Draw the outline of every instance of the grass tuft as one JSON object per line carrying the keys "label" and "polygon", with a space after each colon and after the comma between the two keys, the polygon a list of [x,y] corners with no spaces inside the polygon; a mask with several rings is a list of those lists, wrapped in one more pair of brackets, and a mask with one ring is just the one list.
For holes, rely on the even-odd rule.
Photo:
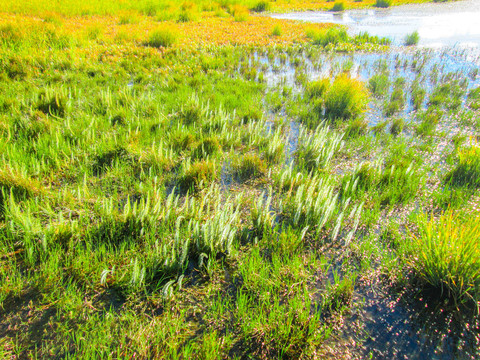
{"label": "grass tuft", "polygon": [[282,31],[280,26],[278,24],[274,26],[271,33],[272,36],[279,37],[282,35]]}
{"label": "grass tuft", "polygon": [[480,299],[480,250],[478,245],[480,241],[480,216],[464,218],[450,211],[448,211],[436,219],[425,215],[419,217],[417,221],[418,230],[410,233],[410,239],[405,243],[408,255],[407,262],[414,270],[416,275],[426,284],[439,290],[441,295],[452,298],[456,304],[467,302],[477,303]]}
{"label": "grass tuft", "polygon": [[392,2],[391,0],[376,0],[374,6],[378,8],[387,8],[391,6]]}
{"label": "grass tuft", "polygon": [[332,120],[354,118],[360,115],[366,108],[369,96],[368,92],[363,83],[355,79],[352,79],[349,75],[343,74],[335,79],[325,96],[325,112],[324,116],[328,119]]}
{"label": "grass tuft", "polygon": [[218,177],[218,169],[216,165],[213,161],[209,160],[203,160],[192,163],[188,162],[184,165],[183,170],[178,182],[181,189],[185,191],[190,191],[188,190],[196,191],[205,186],[209,183],[214,180]]}
{"label": "grass tuft", "polygon": [[458,159],[458,163],[453,170],[452,170],[445,176],[445,181],[450,184],[457,187],[480,188],[480,147],[477,145],[464,148],[458,151],[457,155]]}
{"label": "grass tuft", "polygon": [[420,39],[418,31],[415,31],[410,34],[407,34],[404,41],[404,45],[409,46],[417,45]]}
{"label": "grass tuft", "polygon": [[340,12],[345,10],[345,6],[343,2],[335,2],[331,10],[333,12]]}
{"label": "grass tuft", "polygon": [[167,48],[173,46],[176,42],[178,38],[178,32],[171,29],[167,27],[163,27],[154,31],[150,36],[146,44],[148,46],[158,48],[162,47],[163,48]]}
{"label": "grass tuft", "polygon": [[254,179],[260,177],[264,175],[266,171],[266,166],[263,160],[255,154],[247,154],[236,160],[236,161],[232,164],[234,175],[239,181],[244,181]]}
{"label": "grass tuft", "polygon": [[262,0],[260,1],[259,1],[253,6],[249,9],[251,10],[258,13],[268,11],[270,8],[270,4],[268,1]]}

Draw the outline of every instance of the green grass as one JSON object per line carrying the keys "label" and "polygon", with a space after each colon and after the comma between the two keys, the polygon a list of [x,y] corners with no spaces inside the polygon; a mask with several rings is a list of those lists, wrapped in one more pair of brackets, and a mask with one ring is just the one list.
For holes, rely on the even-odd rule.
{"label": "green grass", "polygon": [[407,35],[406,36],[404,40],[404,45],[406,46],[410,46],[417,45],[420,39],[418,31],[415,31]]}
{"label": "green grass", "polygon": [[458,162],[454,168],[445,176],[445,181],[453,186],[457,186],[471,188],[478,188],[480,185],[480,148],[476,144],[469,147],[460,149],[457,154]]}
{"label": "green grass", "polygon": [[415,275],[427,285],[439,289],[439,295],[452,298],[456,305],[464,302],[476,304],[480,298],[480,269],[479,265],[480,255],[478,244],[480,236],[480,216],[476,216],[465,218],[452,212],[447,212],[438,218],[429,217],[425,215],[420,217],[417,221],[418,230],[411,233],[410,238],[411,243],[406,243],[408,255],[406,262],[413,268]]}
{"label": "green grass", "polygon": [[329,45],[336,45],[347,42],[349,38],[347,33],[345,29],[340,27],[332,27],[324,31],[316,31],[312,30],[307,33],[307,37],[311,39],[313,44],[325,47]]}
{"label": "green grass", "polygon": [[331,10],[331,11],[335,12],[339,12],[344,11],[345,7],[343,2],[335,2]]}
{"label": "green grass", "polygon": [[388,75],[384,73],[380,73],[382,74],[377,74],[370,78],[369,81],[368,87],[372,94],[377,97],[381,97],[385,95],[390,85],[390,83]]}
{"label": "green grass", "polygon": [[376,0],[374,6],[380,8],[387,8],[391,6],[392,2],[388,0]]}
{"label": "green grass", "polygon": [[185,191],[191,190],[196,191],[201,187],[206,186],[212,181],[218,177],[218,170],[217,166],[214,162],[207,160],[203,160],[192,163],[188,162],[184,164],[182,174],[181,174],[178,182],[181,189]]}
{"label": "green grass", "polygon": [[260,13],[260,12],[264,12],[270,9],[270,3],[269,1],[261,0],[254,4],[251,8],[252,11]]}
{"label": "green grass", "polygon": [[152,33],[146,43],[147,46],[158,48],[162,47],[166,48],[170,47],[176,43],[178,36],[178,34],[171,29],[167,28],[159,28]]}
{"label": "green grass", "polygon": [[[138,358],[316,358],[336,344],[352,309],[357,309],[364,280],[396,296],[398,290],[416,299],[424,293],[410,293],[410,287],[429,284],[416,255],[410,231],[423,240],[413,213],[432,211],[439,215],[449,207],[475,214],[477,206],[477,146],[465,147],[467,127],[459,127],[458,135],[436,131],[456,123],[455,109],[418,101],[429,108],[417,112],[417,124],[409,124],[401,136],[402,116],[379,120],[375,128],[363,113],[369,100],[382,104],[392,87],[384,65],[378,63],[378,75],[366,84],[346,74],[354,68],[352,60],[332,62],[332,76],[312,80],[306,67],[310,60],[320,72],[325,52],[359,43],[382,41],[364,34],[350,39],[341,28],[317,33],[320,46],[303,45],[270,47],[230,46],[188,48],[145,46],[153,32],[136,41],[132,51],[119,42],[112,54],[103,50],[102,31],[88,31],[96,38],[86,43],[98,56],[77,57],[75,40],[63,48],[60,40],[42,33],[26,35],[19,26],[1,28],[6,39],[0,58],[0,305],[0,332],[0,357],[12,358]],[[455,83],[438,68],[438,95],[455,100],[463,83]],[[271,88],[267,72],[295,71],[296,85],[282,82]],[[162,9],[154,4],[141,5],[147,15],[162,21]],[[471,109],[461,110],[457,122],[477,126]],[[398,78],[392,86],[402,89],[401,101],[407,102],[409,83]],[[29,50],[41,37],[50,48],[35,52]],[[120,28],[129,29],[127,18],[112,19]],[[462,287],[466,299],[475,296],[471,286]],[[449,281],[443,283],[444,294],[454,294]],[[393,136],[389,131],[391,121],[399,122]],[[423,57],[415,54],[419,71]],[[48,19],[48,26],[63,19]],[[179,21],[177,11],[171,21]]]}
{"label": "green grass", "polygon": [[480,87],[477,87],[477,88],[470,90],[468,94],[467,99],[468,105],[471,109],[476,110],[480,109]]}
{"label": "green grass", "polygon": [[391,123],[390,129],[390,133],[395,136],[397,136],[402,133],[405,126],[403,119],[399,118],[394,118]]}
{"label": "green grass", "polygon": [[232,165],[233,172],[235,177],[240,181],[244,181],[254,179],[260,177],[264,175],[266,171],[266,166],[263,160],[255,154],[245,154],[245,155],[235,160]]}
{"label": "green grass", "polygon": [[326,93],[324,103],[325,113],[325,117],[331,121],[342,120],[350,118],[354,118],[360,115],[365,111],[369,96],[368,92],[363,83],[351,78],[347,75],[339,75],[334,81]]}
{"label": "green grass", "polygon": [[279,25],[275,25],[272,30],[271,33],[272,36],[278,37],[282,35],[282,30],[280,26]]}

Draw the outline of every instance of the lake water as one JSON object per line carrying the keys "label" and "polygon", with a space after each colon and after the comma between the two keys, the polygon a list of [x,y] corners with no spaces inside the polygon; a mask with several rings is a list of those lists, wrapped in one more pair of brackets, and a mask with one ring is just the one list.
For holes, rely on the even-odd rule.
{"label": "lake water", "polygon": [[394,44],[402,44],[406,34],[418,31],[420,36],[419,46],[435,47],[450,46],[469,46],[480,47],[480,0],[461,1],[438,3],[412,4],[384,9],[372,8],[346,11],[337,13],[329,12],[297,12],[285,14],[272,14],[273,18],[299,20],[317,23],[334,23],[348,26],[349,30],[354,33],[367,31],[371,35],[383,36],[391,38]]}

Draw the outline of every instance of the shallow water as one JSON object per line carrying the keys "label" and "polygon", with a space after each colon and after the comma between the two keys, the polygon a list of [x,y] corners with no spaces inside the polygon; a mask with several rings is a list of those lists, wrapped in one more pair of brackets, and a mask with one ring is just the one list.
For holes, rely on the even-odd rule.
{"label": "shallow water", "polygon": [[367,31],[371,35],[383,36],[392,39],[394,44],[401,44],[407,34],[418,31],[420,36],[419,46],[437,47],[442,46],[471,46],[480,47],[480,0],[466,0],[453,2],[437,3],[412,4],[384,9],[372,8],[346,11],[337,13],[329,12],[297,12],[285,14],[274,14],[273,17],[283,19],[301,20],[309,22],[322,23],[334,23],[348,26],[349,30],[355,33]]}
{"label": "shallow water", "polygon": [[[400,47],[386,53],[326,54],[314,60],[308,59],[305,55],[299,54],[296,58],[301,58],[303,62],[301,66],[297,67],[289,59],[284,65],[279,67],[277,59],[270,60],[266,57],[259,57],[260,63],[269,65],[264,73],[265,80],[269,89],[277,89],[285,85],[293,88],[294,92],[299,93],[303,91],[302,86],[296,83],[296,75],[299,70],[310,80],[328,77],[332,78],[348,69],[351,76],[368,83],[368,80],[382,69],[388,73],[392,82],[398,78],[403,78],[406,84],[405,88],[407,97],[405,106],[398,115],[408,122],[413,120],[416,114],[411,99],[410,89],[415,81],[419,82],[429,95],[437,85],[443,82],[446,77],[465,81],[466,90],[480,86],[480,57],[478,52],[452,47],[441,49],[422,49],[414,50]],[[373,98],[364,117],[371,127],[387,119],[382,113],[381,102]],[[423,109],[427,107],[428,95],[423,103]]]}

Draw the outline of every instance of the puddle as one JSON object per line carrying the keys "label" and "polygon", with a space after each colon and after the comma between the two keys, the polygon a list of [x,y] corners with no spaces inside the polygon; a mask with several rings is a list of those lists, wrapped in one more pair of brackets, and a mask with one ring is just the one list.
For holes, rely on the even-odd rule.
{"label": "puddle", "polygon": [[344,328],[343,339],[355,339],[356,348],[350,349],[361,358],[388,359],[475,359],[480,345],[480,335],[479,320],[470,315],[463,314],[441,303],[432,304],[426,297],[415,300],[408,299],[408,295],[394,297],[368,285],[359,287],[355,292],[353,304],[362,304],[354,308]]}
{"label": "puddle", "polygon": [[282,19],[300,20],[318,23],[333,23],[347,26],[352,33],[367,32],[372,35],[390,38],[394,44],[401,44],[407,34],[418,31],[420,38],[419,45],[431,47],[450,46],[456,45],[480,47],[480,0],[467,0],[437,3],[412,4],[384,9],[372,8],[346,11],[337,13],[329,12],[297,12],[285,14],[275,14],[271,17]]}

